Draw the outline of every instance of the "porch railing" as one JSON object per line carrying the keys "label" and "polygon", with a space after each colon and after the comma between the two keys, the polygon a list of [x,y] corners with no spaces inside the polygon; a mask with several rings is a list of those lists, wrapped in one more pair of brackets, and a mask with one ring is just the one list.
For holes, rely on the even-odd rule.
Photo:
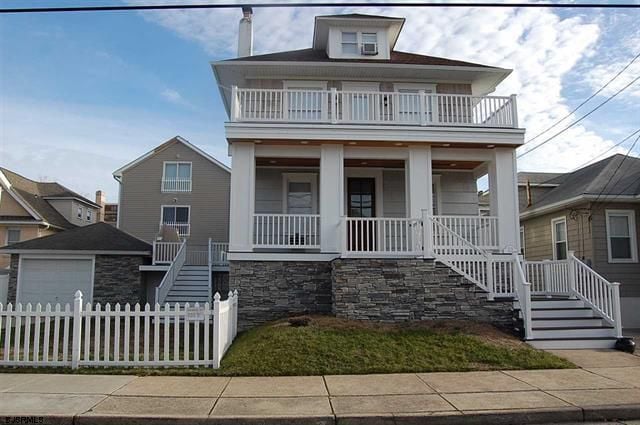
{"label": "porch railing", "polygon": [[464,216],[442,215],[435,215],[432,220],[441,224],[455,233],[459,235],[479,248],[489,250],[494,250],[499,248],[498,230],[498,217],[492,216]]}
{"label": "porch railing", "polygon": [[295,90],[238,88],[233,86],[232,94],[231,121],[268,122],[307,122],[341,124],[355,124],[464,126],[514,128],[518,127],[516,96],[482,96],[428,93],[421,91],[414,93],[323,90]]}
{"label": "porch railing", "polygon": [[229,244],[225,242],[211,242],[210,245],[211,258],[211,262],[213,266],[228,266],[229,264],[227,257],[227,255],[229,248]]}
{"label": "porch railing", "polygon": [[155,302],[160,304],[164,303],[165,299],[175,282],[180,270],[185,263],[186,259],[186,241],[183,241],[174,259],[165,274],[160,284],[155,291]]}
{"label": "porch railing", "polygon": [[170,264],[173,260],[178,252],[183,242],[173,242],[153,241],[153,264]]}
{"label": "porch railing", "polygon": [[190,235],[190,223],[172,222],[161,222],[159,225],[159,229],[161,232],[163,227],[174,229],[180,237],[185,237]]}
{"label": "porch railing", "polygon": [[404,218],[393,218],[379,217],[373,218],[345,217],[343,223],[343,234],[344,250],[347,255],[420,255],[422,251],[422,223],[420,219]]}
{"label": "porch railing", "polygon": [[276,248],[299,249],[315,249],[320,248],[320,215],[312,214],[254,214],[254,225],[253,246],[256,248]]}
{"label": "porch railing", "polygon": [[524,262],[524,270],[526,278],[531,284],[531,291],[533,294],[548,295],[558,295],[569,294],[571,289],[569,283],[570,278],[569,271],[569,265],[567,260],[554,260],[532,261],[528,260]]}

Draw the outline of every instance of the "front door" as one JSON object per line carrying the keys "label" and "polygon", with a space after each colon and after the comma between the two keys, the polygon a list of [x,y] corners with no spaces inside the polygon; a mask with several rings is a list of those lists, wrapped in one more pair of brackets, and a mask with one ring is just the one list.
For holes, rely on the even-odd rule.
{"label": "front door", "polygon": [[[375,178],[347,178],[348,208],[348,216],[367,219],[375,217],[376,206],[375,191]],[[354,221],[350,221],[347,238],[347,243],[351,251],[356,251],[373,250],[375,246],[375,224],[373,220],[358,220]]]}

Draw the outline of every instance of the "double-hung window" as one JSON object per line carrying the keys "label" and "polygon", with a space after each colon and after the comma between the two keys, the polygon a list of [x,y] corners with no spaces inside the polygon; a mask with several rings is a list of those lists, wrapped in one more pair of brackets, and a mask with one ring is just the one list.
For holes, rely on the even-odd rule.
{"label": "double-hung window", "polygon": [[567,259],[568,255],[567,228],[565,216],[551,220],[551,224],[552,228],[553,250],[553,260],[563,260]]}
{"label": "double-hung window", "polygon": [[317,211],[317,175],[314,173],[285,173],[283,176],[284,183],[283,198],[283,209],[286,214],[315,214]]}
{"label": "double-hung window", "polygon": [[180,236],[188,236],[190,233],[190,206],[162,206],[161,226],[167,227],[175,229]]}
{"label": "double-hung window", "polygon": [[77,208],[77,218],[80,220],[84,219],[83,218],[83,208],[79,206]]}
{"label": "double-hung window", "polygon": [[21,236],[21,230],[19,229],[8,229],[7,231],[6,244],[8,245],[20,242]]}
{"label": "double-hung window", "polygon": [[341,42],[342,48],[342,53],[349,55],[359,55],[358,44],[358,32],[342,32],[342,38]]}
{"label": "double-hung window", "polygon": [[635,222],[635,214],[633,210],[605,210],[608,254],[608,261],[612,263],[638,262],[637,251],[637,246]]}
{"label": "double-hung window", "polygon": [[86,219],[88,222],[92,222],[93,216],[93,211],[89,208],[87,208],[86,213]]}
{"label": "double-hung window", "polygon": [[191,192],[192,188],[192,163],[189,162],[168,161],[164,163],[162,186],[162,192]]}

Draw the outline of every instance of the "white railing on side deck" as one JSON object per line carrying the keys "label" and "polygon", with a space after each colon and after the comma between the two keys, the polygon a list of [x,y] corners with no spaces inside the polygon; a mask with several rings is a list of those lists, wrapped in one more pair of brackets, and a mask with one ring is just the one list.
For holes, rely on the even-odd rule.
{"label": "white railing on side deck", "polygon": [[530,339],[532,332],[531,294],[531,285],[526,276],[522,265],[522,261],[519,255],[513,253],[512,262],[514,271],[513,275],[514,281],[514,289],[515,295],[519,303],[521,316],[524,326],[524,339]]}
{"label": "white railing on side deck", "polygon": [[175,230],[178,236],[182,237],[190,235],[190,223],[174,222],[161,222],[159,225],[159,231],[163,232],[163,228],[167,228]]}
{"label": "white railing on side deck", "polygon": [[187,244],[187,252],[186,256],[185,265],[207,266],[208,262],[209,252],[208,245],[197,245]]}
{"label": "white railing on side deck", "polygon": [[377,217],[373,218],[351,217],[345,217],[343,221],[343,242],[347,245],[343,248],[349,256],[366,255],[379,255],[383,256],[406,255],[422,255],[422,220],[409,218],[397,218]]}
{"label": "white railing on side deck", "polygon": [[573,255],[573,253],[569,253],[568,259],[570,272],[569,271],[571,293],[575,295],[602,316],[604,320],[615,326],[617,337],[622,337],[622,324],[619,285],[617,282],[609,282]]}
{"label": "white railing on side deck", "polygon": [[170,264],[175,257],[183,242],[173,242],[153,241],[153,264]]}
{"label": "white railing on side deck", "polygon": [[162,192],[192,192],[192,180],[189,178],[166,178],[162,180],[161,189]]}
{"label": "white railing on side deck", "polygon": [[315,249],[320,247],[320,215],[313,214],[254,214],[254,227],[253,246],[257,248],[288,248]]}
{"label": "white railing on side deck", "polygon": [[164,301],[171,288],[174,284],[179,272],[186,260],[186,241],[183,241],[173,261],[166,272],[160,284],[155,291],[155,302],[162,304]]}
{"label": "white railing on side deck", "polygon": [[229,244],[224,242],[211,242],[210,247],[212,258],[212,264],[215,268],[215,266],[229,266],[227,255],[229,248]]}
{"label": "white railing on side deck", "polygon": [[531,284],[531,290],[532,294],[549,295],[565,295],[570,293],[569,278],[569,267],[568,260],[554,260],[532,261],[528,260],[524,262],[524,269],[526,278]]}
{"label": "white railing on side deck", "polygon": [[415,125],[464,126],[515,128],[518,126],[516,96],[480,96],[453,94],[437,94],[420,91],[415,93],[317,90],[261,89],[239,88],[233,86],[232,94],[231,121],[266,122],[307,122],[341,124]]}
{"label": "white railing on side deck", "polygon": [[0,348],[0,366],[63,366],[75,368],[86,366],[93,367],[181,367],[206,366],[219,368],[221,359],[237,334],[237,318],[238,294],[229,292],[227,300],[221,301],[219,293],[215,294],[213,304],[178,305],[160,304],[140,306],[119,305],[82,304],[82,294],[77,291],[72,309],[67,303],[63,310],[59,303],[53,307],[48,303],[43,310],[40,304],[34,306],[17,304],[15,310],[11,303],[4,308],[0,303],[0,340],[4,342]]}
{"label": "white railing on side deck", "polygon": [[498,217],[492,216],[465,216],[437,215],[432,219],[438,222],[479,248],[486,250],[494,250],[499,248],[498,229]]}

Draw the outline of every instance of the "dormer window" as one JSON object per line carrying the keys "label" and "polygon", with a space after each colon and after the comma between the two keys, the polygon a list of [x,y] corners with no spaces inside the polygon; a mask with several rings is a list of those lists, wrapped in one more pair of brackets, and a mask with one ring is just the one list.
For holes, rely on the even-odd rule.
{"label": "dormer window", "polygon": [[342,53],[344,54],[355,55],[359,54],[358,47],[358,42],[357,38],[358,34],[355,32],[342,32]]}
{"label": "dormer window", "polygon": [[362,42],[361,53],[364,55],[377,55],[378,51],[377,38],[377,33],[362,33]]}

